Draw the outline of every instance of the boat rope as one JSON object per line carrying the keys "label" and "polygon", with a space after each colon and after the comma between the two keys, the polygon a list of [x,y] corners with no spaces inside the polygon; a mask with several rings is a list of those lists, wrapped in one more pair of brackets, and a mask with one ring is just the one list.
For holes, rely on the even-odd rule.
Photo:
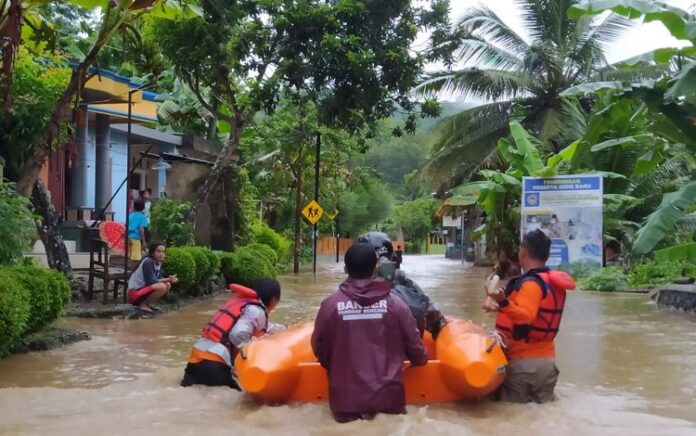
{"label": "boat rope", "polygon": [[492,339],[491,343],[487,346],[486,351],[488,353],[490,353],[496,345],[498,345],[504,349],[506,349],[507,348],[503,339],[503,338],[498,331],[494,330],[490,330],[487,332],[487,336],[488,336]]}

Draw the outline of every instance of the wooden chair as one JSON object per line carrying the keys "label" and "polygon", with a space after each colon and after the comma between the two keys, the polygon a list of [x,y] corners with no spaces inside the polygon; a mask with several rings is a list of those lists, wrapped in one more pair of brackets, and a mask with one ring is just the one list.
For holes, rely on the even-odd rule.
{"label": "wooden chair", "polygon": [[95,278],[103,280],[103,304],[107,304],[110,281],[114,281],[113,292],[113,297],[115,301],[118,297],[118,291],[119,285],[123,285],[123,302],[126,303],[127,299],[127,275],[121,266],[120,268],[114,265],[123,265],[123,263],[117,264],[114,257],[110,255],[108,244],[104,241],[100,239],[92,239],[90,254],[90,261],[88,285],[88,294],[90,299],[93,298]]}

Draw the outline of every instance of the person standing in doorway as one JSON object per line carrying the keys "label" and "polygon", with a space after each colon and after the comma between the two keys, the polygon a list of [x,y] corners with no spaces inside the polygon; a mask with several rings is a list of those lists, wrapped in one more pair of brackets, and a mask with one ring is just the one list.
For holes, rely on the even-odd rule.
{"label": "person standing in doorway", "polygon": [[147,240],[145,230],[148,225],[148,220],[144,213],[144,202],[141,200],[135,200],[133,205],[134,211],[129,215],[128,230],[128,255],[130,260],[134,262],[139,262],[142,258],[142,248],[147,245]]}
{"label": "person standing in doorway", "polygon": [[396,265],[396,269],[400,269],[400,267],[403,262],[403,251],[401,247],[401,245],[397,245],[397,248],[394,253],[394,261]]}
{"label": "person standing in doorway", "polygon": [[149,222],[152,207],[151,194],[152,190],[149,188],[139,191],[140,197],[144,204],[144,208],[143,212],[146,217],[147,217]]}
{"label": "person standing in doorway", "polygon": [[150,240],[149,226],[151,217],[151,211],[152,207],[151,194],[152,190],[149,188],[139,191],[140,197],[144,204],[144,208],[143,213],[147,219],[147,224],[145,228],[145,235],[147,240]]}
{"label": "person standing in doorway", "polygon": [[488,298],[484,309],[489,312],[497,312],[496,327],[506,341],[508,361],[507,376],[497,395],[498,400],[521,403],[543,403],[554,399],[554,391],[559,372],[555,364],[555,345],[554,340],[559,330],[566,299],[566,291],[575,289],[575,281],[564,271],[553,271],[546,267],[550,252],[551,241],[542,230],[537,229],[524,236],[518,252],[519,262],[524,273],[520,276],[512,279],[505,288],[487,289]]}

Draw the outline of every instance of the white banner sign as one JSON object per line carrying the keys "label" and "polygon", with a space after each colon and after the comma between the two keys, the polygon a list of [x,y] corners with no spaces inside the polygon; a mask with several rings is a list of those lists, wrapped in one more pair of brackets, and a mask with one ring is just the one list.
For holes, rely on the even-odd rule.
{"label": "white banner sign", "polygon": [[524,177],[522,192],[522,218],[521,229],[523,235],[536,229],[544,231],[552,240],[551,255],[547,264],[551,267],[557,267],[562,264],[585,263],[598,268],[602,265],[603,255],[603,219],[603,181],[601,175],[569,175],[544,178]]}

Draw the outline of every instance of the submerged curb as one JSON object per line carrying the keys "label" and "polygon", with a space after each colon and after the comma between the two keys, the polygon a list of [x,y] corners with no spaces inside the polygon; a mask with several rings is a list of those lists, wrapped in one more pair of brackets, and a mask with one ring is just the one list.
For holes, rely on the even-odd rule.
{"label": "submerged curb", "polygon": [[25,353],[35,351],[45,351],[60,348],[67,345],[82,341],[91,340],[89,332],[69,330],[58,328],[48,328],[48,329],[32,334],[22,339],[12,347],[11,354]]}
{"label": "submerged curb", "polygon": [[222,280],[216,278],[206,286],[201,295],[193,296],[180,296],[173,293],[160,303],[160,312],[151,313],[140,310],[132,305],[128,304],[120,304],[104,305],[96,301],[75,303],[65,312],[65,316],[69,317],[103,319],[146,319],[151,318],[186,307],[222,294],[228,292]]}

